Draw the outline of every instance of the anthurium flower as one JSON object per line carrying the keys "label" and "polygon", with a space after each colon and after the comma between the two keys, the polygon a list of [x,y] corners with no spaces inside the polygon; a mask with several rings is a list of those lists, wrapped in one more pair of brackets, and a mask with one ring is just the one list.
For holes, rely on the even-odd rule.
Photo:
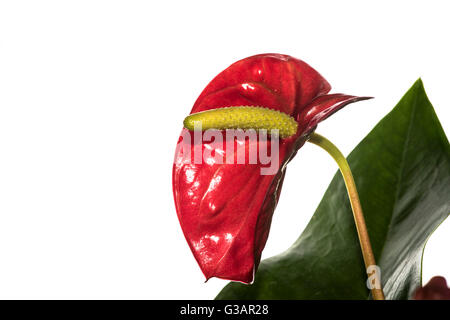
{"label": "anthurium flower", "polygon": [[[201,93],[191,110],[191,114],[225,108],[231,112],[222,121],[228,123],[233,120],[235,107],[244,108],[247,124],[256,113],[260,111],[263,125],[274,123],[274,118],[261,108],[279,112],[296,123],[294,130],[277,140],[270,136],[266,139],[248,136],[240,145],[245,145],[247,154],[255,145],[260,151],[266,146],[273,154],[272,163],[257,161],[238,162],[236,149],[225,148],[231,139],[234,145],[236,137],[226,137],[226,130],[216,131],[214,135],[206,132],[200,133],[184,128],[179,139],[173,167],[173,191],[178,218],[187,241],[202,271],[207,279],[214,277],[249,283],[253,281],[269,232],[273,213],[279,198],[287,164],[320,122],[349,103],[368,98],[341,94],[328,94],[331,88],[328,82],[316,71],[306,63],[290,56],[278,54],[261,54],[238,61],[216,76]],[[262,174],[262,169],[270,166],[274,169],[268,174]],[[195,154],[203,155],[193,160]],[[240,110],[236,115],[244,117]],[[223,157],[232,161],[222,161]],[[186,155],[191,155],[187,162]]]}

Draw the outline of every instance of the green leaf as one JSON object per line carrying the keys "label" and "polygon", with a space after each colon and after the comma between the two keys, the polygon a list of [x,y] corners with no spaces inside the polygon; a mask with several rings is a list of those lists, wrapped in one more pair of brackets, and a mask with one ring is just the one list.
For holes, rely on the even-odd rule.
{"label": "green leaf", "polygon": [[[421,261],[425,244],[430,235],[450,213],[450,146],[432,106],[427,97],[420,78],[405,95],[397,105],[359,144],[348,157],[358,189],[376,260],[381,269],[382,284],[387,299],[409,299],[421,282]],[[218,294],[217,299],[369,299],[370,293],[366,286],[367,278],[349,202],[341,174],[337,172],[311,220],[297,241],[285,252],[262,262],[253,285],[230,283]]]}

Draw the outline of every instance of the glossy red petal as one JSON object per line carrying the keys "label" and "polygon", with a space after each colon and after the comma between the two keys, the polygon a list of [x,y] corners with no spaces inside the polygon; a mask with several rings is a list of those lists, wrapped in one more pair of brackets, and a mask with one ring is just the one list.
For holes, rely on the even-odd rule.
{"label": "glossy red petal", "polygon": [[297,120],[299,123],[302,131],[307,132],[311,130],[316,127],[318,123],[324,120],[345,106],[351,103],[363,100],[371,99],[371,97],[360,97],[348,95],[340,94],[329,94],[327,95],[319,96],[310,103],[298,116]]}
{"label": "glossy red petal", "polygon": [[328,92],[331,88],[327,81],[316,71],[303,61],[286,55],[276,54],[261,54],[238,61],[226,69],[213,79],[203,91],[197,100],[191,112],[192,113],[223,107],[243,105],[263,106],[284,112],[295,117],[313,98]]}
{"label": "glossy red petal", "polygon": [[[173,172],[173,190],[178,217],[187,241],[206,278],[215,277],[249,283],[253,281],[253,277],[267,239],[273,212],[278,200],[284,175],[284,166],[290,157],[285,152],[292,152],[291,142],[281,143],[278,156],[278,165],[274,169],[275,175],[261,175],[261,168],[268,166],[260,164],[224,164],[227,154],[225,133],[221,133],[225,144],[219,145],[212,143],[201,143],[202,153],[207,149],[214,150],[213,154],[200,164],[194,164],[190,161],[185,161],[182,153],[189,149],[192,156],[195,151],[192,134],[190,140],[180,139],[178,152],[175,160]],[[246,151],[252,146],[261,144],[258,139],[247,139],[245,143]],[[224,155],[221,161],[216,160],[216,154]]]}

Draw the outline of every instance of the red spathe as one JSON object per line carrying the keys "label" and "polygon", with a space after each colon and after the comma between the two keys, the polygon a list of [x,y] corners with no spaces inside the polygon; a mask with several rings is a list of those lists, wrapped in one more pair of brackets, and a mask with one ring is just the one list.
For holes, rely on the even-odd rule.
{"label": "red spathe", "polygon": [[[188,130],[184,128],[179,140],[173,168],[173,190],[177,214],[186,239],[202,271],[207,279],[214,277],[249,283],[253,281],[269,232],[273,213],[278,201],[285,172],[286,165],[314,130],[318,123],[349,103],[368,98],[337,94],[327,94],[331,88],[327,81],[316,71],[304,62],[286,55],[276,54],[261,54],[241,60],[233,64],[213,79],[203,91],[193,106],[191,113],[232,106],[257,106],[271,108],[288,114],[295,118],[299,124],[297,134],[279,142],[278,162],[273,175],[261,175],[261,168],[269,166],[260,163],[248,164],[226,163],[218,160],[217,155],[236,158],[223,144],[205,141],[195,144],[192,132],[190,140],[181,138]],[[197,164],[192,161],[185,161],[186,150],[190,150],[193,156],[195,147],[208,152],[203,162]],[[247,139],[244,145],[260,147],[264,142],[257,139]],[[267,143],[270,151],[273,142],[269,139]],[[224,143],[226,139],[225,132],[222,132]]]}

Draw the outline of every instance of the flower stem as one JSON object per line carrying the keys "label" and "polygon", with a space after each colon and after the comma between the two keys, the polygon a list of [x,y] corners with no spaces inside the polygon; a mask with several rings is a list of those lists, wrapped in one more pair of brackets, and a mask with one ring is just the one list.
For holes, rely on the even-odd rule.
{"label": "flower stem", "polygon": [[332,156],[338,165],[343,177],[347,190],[360,243],[361,249],[369,280],[370,281],[375,275],[378,286],[372,286],[371,292],[374,300],[384,300],[384,294],[380,282],[379,274],[373,274],[378,271],[373,253],[363,213],[358,194],[351,170],[346,159],[337,147],[330,141],[324,137],[314,132],[310,137],[308,141],[322,148]]}

